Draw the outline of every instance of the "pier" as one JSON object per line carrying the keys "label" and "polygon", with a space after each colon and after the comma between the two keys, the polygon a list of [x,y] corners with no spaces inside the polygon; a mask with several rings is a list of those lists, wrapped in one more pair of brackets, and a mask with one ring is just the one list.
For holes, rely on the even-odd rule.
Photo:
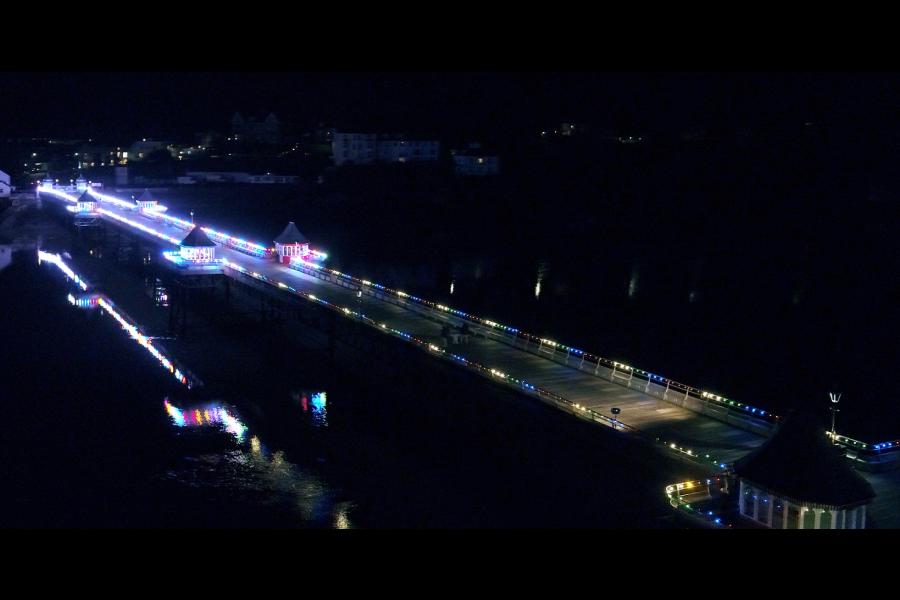
{"label": "pier", "polygon": [[[197,224],[215,245],[216,264],[205,267],[205,275],[216,273],[232,281],[250,285],[277,300],[299,299],[376,332],[404,341],[437,359],[477,373],[497,385],[510,387],[578,417],[622,433],[639,437],[667,452],[717,474],[763,443],[780,420],[778,414],[709,392],[545,338],[398,290],[327,268],[320,252],[312,260],[299,255],[280,261],[274,248]],[[103,222],[131,233],[165,251],[176,250],[195,225],[156,206],[142,206],[105,193],[89,190],[96,203],[89,207]],[[900,441],[869,443],[838,434],[834,439],[858,467],[868,470],[887,470],[900,464]],[[38,193],[61,201],[78,215],[79,194],[45,184],[38,188]]]}

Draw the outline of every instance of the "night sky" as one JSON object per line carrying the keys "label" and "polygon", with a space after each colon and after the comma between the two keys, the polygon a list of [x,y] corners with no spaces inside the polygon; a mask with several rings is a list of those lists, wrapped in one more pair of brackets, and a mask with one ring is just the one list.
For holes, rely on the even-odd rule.
{"label": "night sky", "polygon": [[0,135],[9,136],[110,137],[119,140],[137,137],[182,138],[211,129],[225,130],[234,111],[250,116],[272,111],[281,119],[306,129],[319,121],[344,129],[399,130],[444,136],[455,133],[495,138],[533,131],[566,121],[590,124],[593,128],[664,133],[696,128],[724,129],[793,127],[808,121],[863,128],[875,132],[900,129],[900,76],[881,74],[830,74],[568,73],[359,73],[345,72],[295,73],[145,73],[118,74],[40,73],[7,73],[0,76],[0,113],[8,116],[0,121]]}

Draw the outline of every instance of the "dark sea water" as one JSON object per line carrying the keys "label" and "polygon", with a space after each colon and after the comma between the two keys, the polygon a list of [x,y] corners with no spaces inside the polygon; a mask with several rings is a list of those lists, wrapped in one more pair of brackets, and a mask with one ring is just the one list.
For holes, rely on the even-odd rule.
{"label": "dark sea water", "polygon": [[[103,310],[73,307],[65,297],[78,291],[52,264],[38,265],[32,252],[21,252],[0,274],[2,352],[0,356],[0,394],[3,406],[0,527],[273,527],[304,528],[436,527],[685,527],[665,501],[662,486],[693,471],[626,440],[597,434],[597,430],[546,407],[477,383],[477,396],[443,395],[423,382],[409,386],[385,385],[332,374],[330,364],[305,355],[302,369],[284,378],[301,389],[289,396],[276,394],[278,376],[264,370],[207,381],[207,386],[187,390]],[[422,377],[399,370],[389,380]],[[240,385],[237,378],[261,385]]]}

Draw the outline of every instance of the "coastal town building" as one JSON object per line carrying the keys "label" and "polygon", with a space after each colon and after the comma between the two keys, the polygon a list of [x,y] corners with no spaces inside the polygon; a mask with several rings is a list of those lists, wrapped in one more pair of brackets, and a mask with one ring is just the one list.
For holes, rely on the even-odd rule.
{"label": "coastal town building", "polygon": [[339,167],[346,164],[363,165],[379,163],[431,162],[439,160],[440,142],[435,140],[421,140],[409,139],[401,134],[382,134],[334,132],[332,144],[332,153],[334,164]]}

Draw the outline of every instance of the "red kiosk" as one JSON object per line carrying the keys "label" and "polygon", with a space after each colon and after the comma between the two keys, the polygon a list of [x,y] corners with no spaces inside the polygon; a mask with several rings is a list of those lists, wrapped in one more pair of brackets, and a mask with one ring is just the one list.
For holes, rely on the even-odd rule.
{"label": "red kiosk", "polygon": [[275,246],[279,261],[288,265],[293,257],[302,257],[309,254],[309,241],[297,228],[294,222],[289,222],[281,234],[274,239]]}

